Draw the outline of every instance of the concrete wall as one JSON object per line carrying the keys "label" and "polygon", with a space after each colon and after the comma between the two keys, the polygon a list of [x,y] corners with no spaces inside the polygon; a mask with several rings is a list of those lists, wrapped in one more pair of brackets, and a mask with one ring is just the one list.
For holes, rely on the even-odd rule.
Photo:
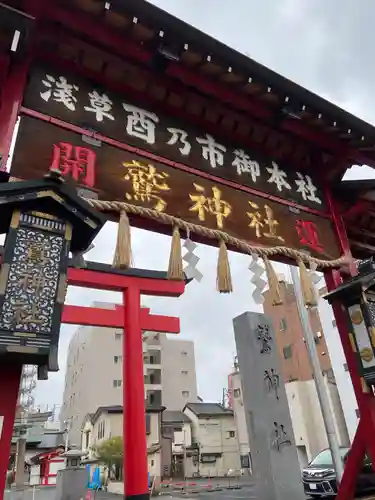
{"label": "concrete wall", "polygon": [[[202,476],[209,476],[214,477],[226,475],[229,470],[240,470],[240,463],[239,452],[235,421],[233,415],[224,415],[219,417],[215,415],[208,417],[198,417],[191,411],[187,408],[184,413],[191,419],[192,435],[193,441],[199,443],[201,463],[194,465],[193,460],[189,460],[191,470],[187,472],[189,476],[199,473]],[[203,461],[202,455],[214,455],[214,454],[222,456],[217,456],[216,460],[209,463]],[[234,433],[234,438],[229,434]]]}
{"label": "concrete wall", "polygon": [[163,357],[164,361],[162,365],[162,403],[167,409],[174,410],[182,410],[187,402],[198,402],[198,395],[196,375],[194,344],[192,341],[181,340],[161,335],[160,339]]}
{"label": "concrete wall", "polygon": [[174,430],[173,435],[173,441],[172,450],[174,454],[179,454],[183,453],[184,446],[190,447],[192,443],[192,435],[191,424],[187,422],[182,424],[182,430]]}
{"label": "concrete wall", "polygon": [[236,427],[240,455],[246,455],[250,453],[249,441],[246,423],[246,419],[243,402],[242,393],[241,377],[239,372],[233,372],[230,376],[231,380],[232,394],[232,408],[234,412],[234,416]]}

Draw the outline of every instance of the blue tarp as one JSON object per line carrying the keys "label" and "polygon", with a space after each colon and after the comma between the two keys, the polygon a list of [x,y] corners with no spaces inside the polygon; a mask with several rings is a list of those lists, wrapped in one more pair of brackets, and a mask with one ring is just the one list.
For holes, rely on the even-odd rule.
{"label": "blue tarp", "polygon": [[91,479],[91,467],[88,463],[86,466],[86,470],[88,474],[88,482],[87,486],[89,489],[96,490],[100,488],[101,488],[100,468],[96,466]]}

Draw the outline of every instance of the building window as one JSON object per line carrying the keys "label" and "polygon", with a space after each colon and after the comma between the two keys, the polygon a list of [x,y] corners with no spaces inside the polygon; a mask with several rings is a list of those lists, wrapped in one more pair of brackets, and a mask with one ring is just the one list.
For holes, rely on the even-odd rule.
{"label": "building window", "polygon": [[229,438],[235,438],[235,432],[234,430],[230,430],[229,432],[228,430],[228,434]]}
{"label": "building window", "polygon": [[181,351],[181,355],[183,356],[187,356],[188,353],[185,351]]}
{"label": "building window", "polygon": [[345,363],[343,365],[345,371],[347,372],[348,370],[348,365],[349,364]]}
{"label": "building window", "polygon": [[188,375],[188,371],[186,370],[181,370],[181,374],[186,375]]}
{"label": "building window", "polygon": [[337,327],[337,323],[335,319],[333,320],[332,321],[332,325],[334,328]]}
{"label": "building window", "polygon": [[117,364],[122,362],[122,356],[114,356],[114,363]]}
{"label": "building window", "polygon": [[184,398],[188,398],[190,394],[189,395],[189,391],[182,391],[182,395]]}
{"label": "building window", "polygon": [[115,340],[117,341],[121,340],[122,334],[120,333],[115,333]]}
{"label": "building window", "polygon": [[100,439],[104,438],[105,432],[105,421],[101,421],[100,423],[99,421],[98,431],[97,436],[98,434],[98,439]]}
{"label": "building window", "polygon": [[122,380],[113,380],[113,386],[114,388],[118,388],[121,387],[122,383]]}
{"label": "building window", "polygon": [[287,327],[286,318],[283,318],[280,320],[279,327],[281,331],[285,331]]}
{"label": "building window", "polygon": [[314,339],[314,341],[316,345],[320,343],[320,340],[318,336],[315,336]]}
{"label": "building window", "polygon": [[86,431],[85,436],[85,449],[87,450],[89,446],[90,438],[90,432],[88,431]]}
{"label": "building window", "polygon": [[239,388],[235,388],[237,389],[234,389],[233,393],[235,398],[237,398],[241,396],[241,390]]}
{"label": "building window", "polygon": [[292,345],[288,345],[283,348],[283,353],[284,359],[290,359],[292,356]]}
{"label": "building window", "polygon": [[359,409],[356,409],[355,411],[357,418],[360,418],[360,413]]}

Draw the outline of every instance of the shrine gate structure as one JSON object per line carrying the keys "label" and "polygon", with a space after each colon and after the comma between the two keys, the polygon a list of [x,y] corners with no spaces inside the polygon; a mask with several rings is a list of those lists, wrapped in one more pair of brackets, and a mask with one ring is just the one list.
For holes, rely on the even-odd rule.
{"label": "shrine gate structure", "polygon": [[[134,226],[173,235],[168,279],[161,280],[155,290],[151,277],[129,277],[130,269],[108,271],[101,286],[125,291],[125,337],[129,350],[140,347],[140,292],[181,295],[185,285],[181,259],[180,236],[186,237],[191,249],[188,276],[196,277],[194,246],[201,242],[219,246],[217,289],[222,293],[232,290],[227,248],[262,257],[276,306],[281,307],[277,279],[269,259],[298,264],[305,283],[305,302],[313,304],[306,266],[323,271],[329,292],[357,273],[356,259],[367,259],[374,254],[375,205],[368,193],[372,186],[341,180],[351,165],[375,165],[375,128],[197,30],[143,0],[4,0],[0,5],[0,152],[2,179],[6,182],[11,150],[15,144],[10,176],[12,181],[40,179],[52,169],[94,209],[119,222],[117,269],[130,267],[129,219]],[[347,319],[338,299],[332,305],[361,415],[360,425],[338,491],[339,500],[353,498],[355,480],[362,462],[365,445],[375,465],[375,402],[372,389],[359,370],[356,343],[351,340]],[[126,497],[141,499],[148,497],[144,428],[143,401],[132,394],[125,394],[124,426],[133,425],[134,443],[127,443],[125,464]],[[0,400],[0,416],[5,417],[0,445],[0,492],[3,488],[9,448],[5,442],[9,437],[21,367],[1,361]],[[142,358],[136,357],[126,370],[140,388]],[[87,286],[98,286],[87,268],[78,270]],[[260,301],[262,284],[257,279],[254,299]],[[374,342],[366,352],[366,359],[374,358]]]}

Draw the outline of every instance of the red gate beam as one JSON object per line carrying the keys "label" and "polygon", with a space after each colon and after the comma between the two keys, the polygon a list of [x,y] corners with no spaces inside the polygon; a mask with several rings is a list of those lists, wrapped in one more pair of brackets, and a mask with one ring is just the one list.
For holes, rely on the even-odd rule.
{"label": "red gate beam", "polygon": [[[123,306],[116,305],[114,309],[107,309],[95,307],[89,307],[69,305],[64,305],[62,317],[62,323],[69,324],[74,324],[86,326],[117,328],[124,328],[124,316],[126,313]],[[178,334],[180,331],[180,322],[179,318],[160,315],[153,315],[148,308],[141,308],[140,317],[142,331],[148,331]]]}
{"label": "red gate beam", "polygon": [[139,269],[120,270],[112,268],[110,265],[89,262],[84,270],[71,267],[68,270],[68,285],[96,289],[122,292],[125,289],[130,288],[136,284],[141,294],[152,296],[178,297],[183,294],[185,287],[185,281],[174,281],[166,279],[166,273],[161,271],[151,271]]}

